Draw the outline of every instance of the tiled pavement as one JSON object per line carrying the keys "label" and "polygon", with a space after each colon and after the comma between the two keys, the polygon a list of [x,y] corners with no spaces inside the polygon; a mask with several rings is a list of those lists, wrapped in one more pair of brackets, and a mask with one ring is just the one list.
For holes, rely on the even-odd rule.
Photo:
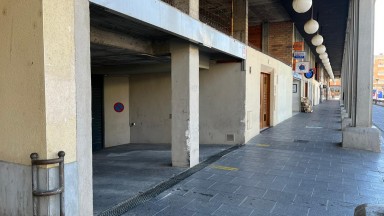
{"label": "tiled pavement", "polygon": [[382,136],[384,133],[384,106],[373,105],[373,112],[372,116],[373,122],[382,132]]}
{"label": "tiled pavement", "polygon": [[354,207],[362,203],[384,203],[384,159],[383,154],[341,148],[340,115],[338,101],[330,101],[317,106],[313,113],[301,113],[252,139],[246,146],[230,153],[208,167],[198,172],[151,200],[131,210],[124,215],[220,215],[293,215],[297,216],[306,215],[319,215],[330,216],[353,215]]}

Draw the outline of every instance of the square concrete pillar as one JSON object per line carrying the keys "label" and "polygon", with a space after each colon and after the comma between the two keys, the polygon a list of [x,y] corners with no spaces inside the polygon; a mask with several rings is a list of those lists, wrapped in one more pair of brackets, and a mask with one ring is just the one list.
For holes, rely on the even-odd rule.
{"label": "square concrete pillar", "polygon": [[[57,158],[59,151],[65,151],[65,187],[64,191],[66,215],[93,215],[92,196],[92,164],[91,121],[90,51],[89,28],[89,0],[50,0],[26,1],[3,0],[0,4],[1,11],[0,18],[0,26],[2,30],[0,45],[0,78],[0,95],[2,107],[0,114],[0,192],[0,215],[32,215],[32,178],[30,154],[35,152],[39,154],[39,159],[48,159]],[[58,180],[57,165],[51,166],[41,166],[38,173],[38,189],[45,190],[51,190],[58,186]],[[59,196],[42,197],[38,198],[38,215],[59,215]]]}
{"label": "square concrete pillar", "polygon": [[354,40],[349,41],[349,49],[354,50],[352,56],[348,59],[352,65],[350,70],[352,78],[352,108],[350,113],[352,117],[351,127],[345,127],[343,131],[343,139],[342,143],[343,147],[360,149],[378,152],[381,151],[380,131],[376,128],[372,126],[372,99],[371,94],[373,82],[372,78],[373,74],[373,55],[374,17],[375,5],[373,0],[360,0],[356,1],[351,1],[351,7],[350,14],[352,22],[351,29],[349,32]]}
{"label": "square concrete pillar", "polygon": [[196,19],[199,19],[199,0],[174,0],[174,6],[185,13]]}
{"label": "square concrete pillar", "polygon": [[236,39],[246,44],[248,44],[248,0],[235,0],[237,1],[233,1],[233,18],[232,16],[233,29],[232,36]]}
{"label": "square concrete pillar", "polygon": [[173,42],[171,45],[171,56],[172,101],[172,165],[180,167],[191,167],[199,163],[199,51],[197,47],[186,42]]}

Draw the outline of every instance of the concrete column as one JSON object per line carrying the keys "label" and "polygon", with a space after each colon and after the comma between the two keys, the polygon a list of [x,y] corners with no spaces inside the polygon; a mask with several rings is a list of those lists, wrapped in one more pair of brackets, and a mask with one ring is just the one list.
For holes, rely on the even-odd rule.
{"label": "concrete column", "polygon": [[75,29],[74,33],[75,47],[75,59],[76,99],[76,136],[77,142],[76,149],[77,153],[76,156],[78,171],[77,175],[78,183],[78,196],[79,215],[93,215],[93,189],[92,150],[92,123],[91,100],[92,96],[91,89],[90,47],[90,25],[89,2],[88,0],[75,0],[75,23],[74,21]]}
{"label": "concrete column", "polygon": [[232,1],[233,5],[233,15],[232,19],[233,25],[233,29],[232,36],[236,39],[246,44],[248,44],[248,0],[235,0],[237,1]]}
{"label": "concrete column", "polygon": [[172,84],[172,162],[173,166],[184,167],[191,167],[199,163],[199,52],[198,48],[185,42],[173,42],[171,45],[171,54],[172,58],[171,62]]}
{"label": "concrete column", "polygon": [[[2,30],[0,41],[0,78],[0,99],[2,106],[0,113],[0,209],[1,215],[32,215],[32,200],[31,163],[30,154],[34,152],[39,153],[39,159],[46,159],[57,158],[58,151],[65,151],[65,215],[92,215],[92,167],[91,144],[90,71],[89,44],[89,8],[87,0],[70,0],[66,1],[54,0],[31,1],[27,4],[23,1],[4,0],[0,2],[0,7],[3,11],[0,15],[0,26]],[[38,190],[50,190],[57,187],[59,177],[56,166],[48,166],[39,168]],[[38,198],[38,215],[59,215],[59,195],[42,198]]]}
{"label": "concrete column", "polygon": [[199,0],[174,0],[174,6],[180,10],[188,14],[192,17],[196,19],[199,19]]}
{"label": "concrete column", "polygon": [[354,43],[352,55],[351,62],[352,60],[352,96],[352,109],[351,113],[352,117],[352,127],[347,127],[343,132],[343,147],[355,148],[379,152],[381,151],[380,146],[380,131],[376,128],[372,128],[372,99],[371,94],[373,82],[372,80],[373,66],[373,45],[374,23],[374,0],[357,0],[355,1],[351,1],[354,11],[353,23],[355,24],[353,29],[354,35],[353,39]]}
{"label": "concrete column", "polygon": [[372,127],[372,96],[373,78],[373,65],[374,59],[373,55],[374,49],[374,22],[375,0],[359,0],[359,23],[358,30],[359,28],[358,37],[357,69],[356,110],[356,122],[353,123],[358,127]]}
{"label": "concrete column", "polygon": [[269,54],[269,24],[268,22],[264,22],[263,24],[262,22],[262,52],[266,54]]}

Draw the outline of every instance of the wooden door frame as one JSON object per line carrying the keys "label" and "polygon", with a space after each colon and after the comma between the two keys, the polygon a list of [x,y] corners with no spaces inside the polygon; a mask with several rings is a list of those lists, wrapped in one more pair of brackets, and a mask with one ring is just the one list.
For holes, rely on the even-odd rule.
{"label": "wooden door frame", "polygon": [[[271,73],[261,72],[260,75],[260,118],[260,130],[271,127],[272,124],[271,117],[272,112],[271,111],[271,88],[272,78]],[[264,110],[262,105],[264,97],[263,96],[264,88],[264,84],[263,80],[265,74],[268,77],[269,81],[267,84],[268,85],[267,102],[267,114],[266,125],[264,125],[263,114],[264,116]]]}

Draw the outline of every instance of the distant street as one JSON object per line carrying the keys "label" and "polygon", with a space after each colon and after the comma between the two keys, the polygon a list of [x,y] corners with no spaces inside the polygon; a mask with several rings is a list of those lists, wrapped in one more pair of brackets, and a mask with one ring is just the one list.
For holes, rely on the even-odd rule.
{"label": "distant street", "polygon": [[384,108],[383,106],[373,105],[373,112],[372,117],[374,125],[378,127],[381,130],[382,134],[383,137],[384,133]]}

